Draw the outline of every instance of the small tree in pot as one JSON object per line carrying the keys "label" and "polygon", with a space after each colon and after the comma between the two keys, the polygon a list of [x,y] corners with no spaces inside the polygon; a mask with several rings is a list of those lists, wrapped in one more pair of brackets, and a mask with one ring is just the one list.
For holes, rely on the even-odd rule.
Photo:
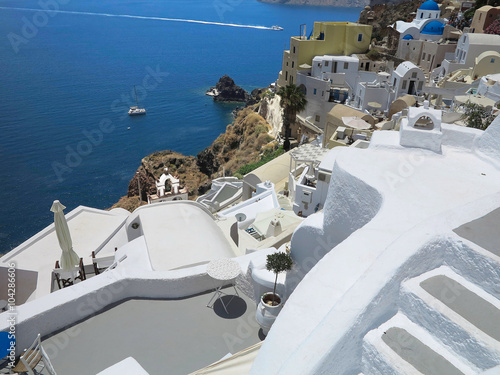
{"label": "small tree in pot", "polygon": [[293,260],[288,252],[277,252],[272,254],[267,255],[266,269],[269,271],[273,271],[276,275],[272,297],[270,300],[264,301],[267,304],[271,306],[275,306],[282,302],[276,295],[276,291],[277,281],[279,273],[291,270],[293,264]]}

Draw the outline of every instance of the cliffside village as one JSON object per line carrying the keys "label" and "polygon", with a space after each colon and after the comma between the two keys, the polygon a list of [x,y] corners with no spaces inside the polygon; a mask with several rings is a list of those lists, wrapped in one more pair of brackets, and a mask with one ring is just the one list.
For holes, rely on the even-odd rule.
{"label": "cliffside village", "polygon": [[[291,38],[278,78],[255,108],[269,123],[271,136],[291,140],[291,149],[241,177],[223,175],[213,180],[209,192],[191,202],[181,180],[166,165],[156,183],[156,193],[147,197],[148,203],[130,212],[120,208],[105,210],[81,206],[65,214],[61,202],[53,201],[54,223],[0,258],[0,331],[12,341],[0,364],[0,373],[97,375],[130,374],[246,374],[293,375],[316,374],[425,374],[500,374],[500,259],[498,225],[500,218],[500,120],[497,116],[500,97],[500,35],[484,33],[496,22],[500,7],[485,6],[477,9],[470,25],[462,15],[475,4],[468,1],[426,1],[406,20],[395,21],[384,38],[372,38],[373,10],[365,7],[359,22],[315,22],[313,30]],[[280,92],[293,84],[308,102],[285,128]],[[289,266],[272,264],[275,255],[290,259]],[[467,112],[472,106],[479,115],[471,128]]]}

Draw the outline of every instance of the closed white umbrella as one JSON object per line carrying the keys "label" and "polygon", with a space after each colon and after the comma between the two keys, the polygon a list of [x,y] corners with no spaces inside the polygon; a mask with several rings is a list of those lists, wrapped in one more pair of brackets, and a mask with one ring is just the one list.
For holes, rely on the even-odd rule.
{"label": "closed white umbrella", "polygon": [[67,222],[65,217],[63,211],[66,207],[57,200],[55,200],[50,210],[54,213],[54,220],[56,232],[59,244],[62,250],[62,254],[60,260],[60,265],[61,269],[66,270],[73,270],[74,266],[79,264],[79,256],[75,252],[72,247],[72,241]]}

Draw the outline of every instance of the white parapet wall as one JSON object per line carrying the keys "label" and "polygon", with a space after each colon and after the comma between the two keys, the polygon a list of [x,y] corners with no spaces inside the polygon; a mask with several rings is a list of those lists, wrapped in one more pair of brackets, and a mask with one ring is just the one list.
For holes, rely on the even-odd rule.
{"label": "white parapet wall", "polygon": [[[184,298],[209,291],[212,287],[212,280],[206,273],[207,264],[171,271],[153,271],[148,258],[141,255],[147,254],[147,248],[144,237],[140,236],[118,251],[117,258],[123,259],[116,268],[103,273],[67,288],[62,289],[20,306],[16,306],[14,310],[0,314],[0,331],[10,331],[10,318],[15,317],[16,347],[16,355],[20,355],[24,349],[30,345],[38,333],[43,337],[70,327],[78,322],[89,318],[124,300],[138,298],[161,299],[171,299]],[[244,294],[253,295],[254,286],[250,274],[247,270],[252,259],[258,259],[275,250],[271,249],[252,253],[234,259],[240,264],[242,272],[237,282]]]}

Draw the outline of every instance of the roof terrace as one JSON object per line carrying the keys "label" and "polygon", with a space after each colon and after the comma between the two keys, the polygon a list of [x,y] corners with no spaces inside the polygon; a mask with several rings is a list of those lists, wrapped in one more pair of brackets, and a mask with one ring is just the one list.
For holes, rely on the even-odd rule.
{"label": "roof terrace", "polygon": [[[83,375],[95,374],[130,356],[134,358],[149,374],[186,374],[197,370],[217,361],[229,353],[235,353],[261,341],[259,334],[259,326],[255,319],[256,303],[241,293],[232,300],[228,306],[228,315],[224,310],[220,301],[216,301],[213,309],[206,306],[211,297],[211,292],[184,299],[168,300],[130,299],[114,306],[96,315],[44,339],[42,343],[56,371],[61,374]],[[232,296],[223,296],[226,305]],[[227,293],[232,293],[232,287]]]}

